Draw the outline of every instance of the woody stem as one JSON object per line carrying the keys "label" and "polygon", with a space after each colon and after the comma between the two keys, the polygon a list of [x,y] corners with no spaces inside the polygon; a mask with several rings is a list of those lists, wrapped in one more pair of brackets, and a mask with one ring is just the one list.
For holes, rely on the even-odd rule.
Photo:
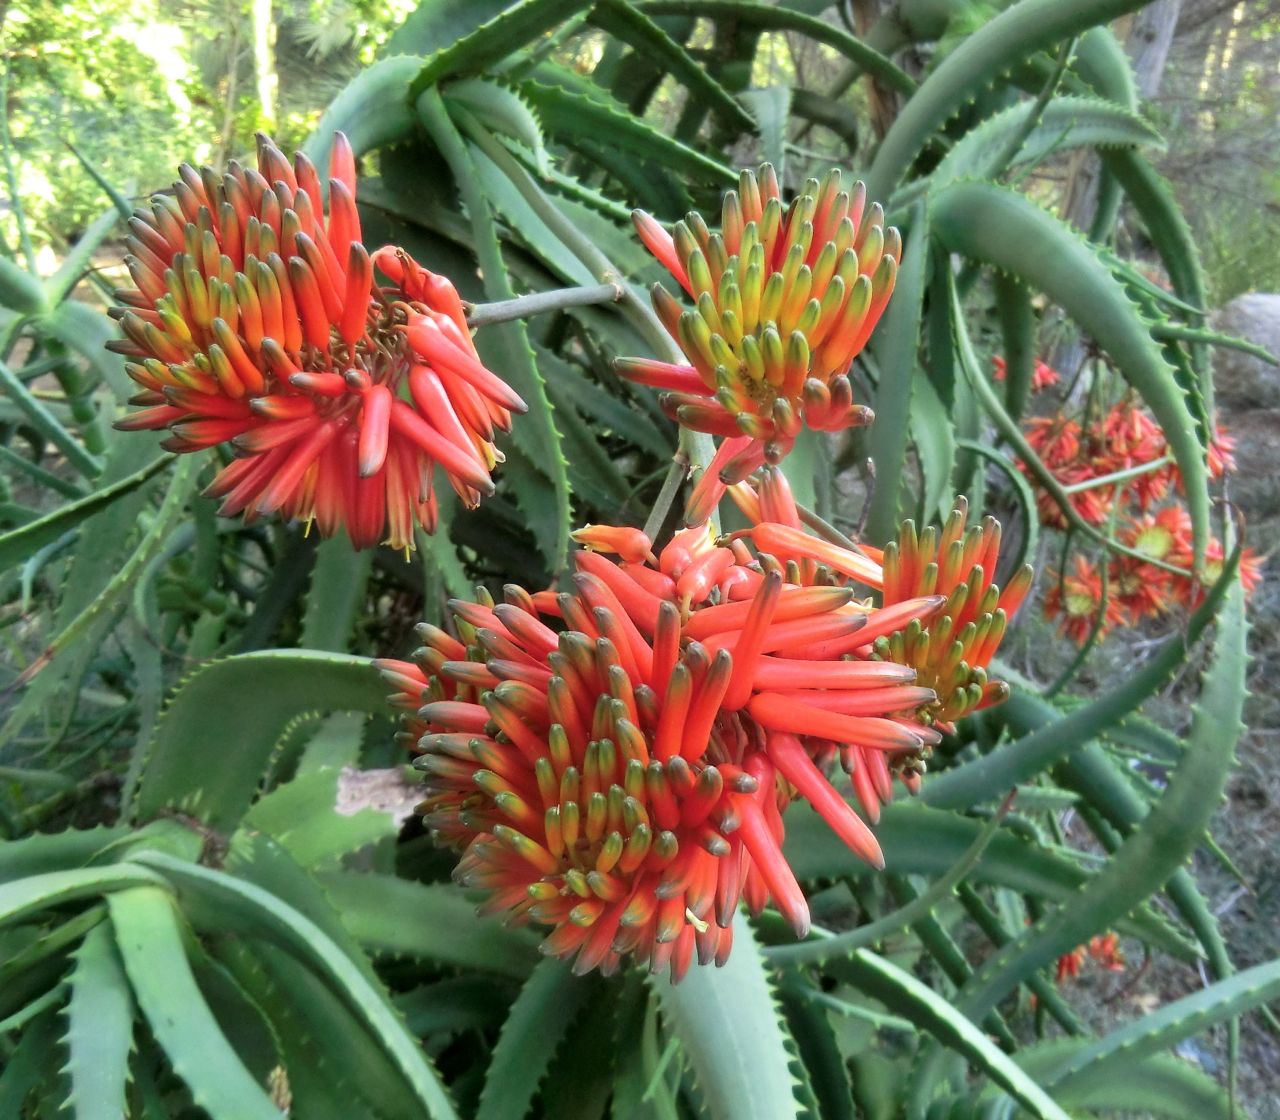
{"label": "woody stem", "polygon": [[541,314],[570,308],[618,301],[623,298],[622,286],[617,283],[603,283],[598,285],[558,289],[536,293],[496,302],[466,305],[467,320],[469,325],[476,327],[526,318]]}

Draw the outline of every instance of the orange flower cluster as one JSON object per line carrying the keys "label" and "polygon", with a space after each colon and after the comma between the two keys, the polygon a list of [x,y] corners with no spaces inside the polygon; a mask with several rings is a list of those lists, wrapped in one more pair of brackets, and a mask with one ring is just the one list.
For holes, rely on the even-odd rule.
{"label": "orange flower cluster", "polygon": [[725,486],[742,480],[766,462],[777,464],[789,451],[803,426],[828,432],[868,424],[873,416],[867,407],[855,404],[847,372],[882,314],[895,282],[902,241],[896,228],[885,226],[881,205],[866,206],[866,187],[860,182],[845,190],[840,170],[832,170],[821,182],[812,178],[784,210],[774,170],[765,164],[757,174],[743,170],[738,190],[725,194],[719,232],[711,232],[699,214],[692,213],[669,232],[642,210],[633,215],[641,239],[696,304],[687,310],[660,284],[652,289],[655,310],[689,362],[683,365],[631,358],[618,361],[618,372],[634,381],[664,389],[663,407],[686,428],[726,437],[690,501],[690,524],[699,523],[724,493]]}
{"label": "orange flower cluster", "polygon": [[[1062,378],[1058,372],[1041,359],[1036,359],[1033,369],[1031,388],[1034,393],[1057,385]],[[1003,356],[997,355],[993,357],[993,379],[998,382],[1004,382],[1007,378],[1007,362]]]}
{"label": "orange flower cluster", "polygon": [[[884,861],[874,835],[827,775],[838,759],[866,816],[875,822],[896,777],[914,790],[939,734],[931,725],[942,699],[915,667],[891,660],[896,634],[931,622],[950,601],[942,594],[914,594],[910,581],[947,583],[898,564],[892,602],[877,609],[857,594],[886,587],[886,567],[866,551],[835,545],[803,532],[779,474],[740,497],[764,516],[745,534],[715,542],[705,528],[681,530],[659,553],[639,530],[596,526],[580,531],[571,591],[530,593],[509,585],[500,604],[481,591],[474,602],[452,601],[456,635],[426,624],[414,660],[379,662],[406,714],[403,738],[420,751],[429,793],[421,809],[437,837],[463,852],[455,878],[488,894],[485,910],[552,928],[544,951],[573,960],[576,971],[615,970],[625,955],[679,980],[693,960],[723,962],[730,949],[732,918],[741,900],[757,913],[771,900],[802,937],[810,925],[806,899],[782,853],[784,808],[796,796],[806,799],[853,851],[878,868]],[[950,624],[981,660],[992,636]],[[995,562],[994,548],[982,547],[967,557],[975,566]],[[969,579],[984,606],[990,580]]]}
{"label": "orange flower cluster", "polygon": [[[1027,440],[1063,485],[1070,486],[1152,464],[1152,468],[1115,483],[1079,490],[1069,496],[1073,507],[1086,522],[1100,526],[1117,516],[1117,541],[1147,557],[1113,554],[1107,561],[1107,599],[1102,618],[1103,580],[1099,565],[1079,554],[1074,557],[1072,571],[1056,577],[1046,596],[1045,610],[1069,639],[1082,644],[1097,625],[1100,637],[1121,624],[1135,625],[1179,607],[1194,607],[1203,596],[1203,586],[1189,575],[1194,555],[1189,514],[1175,499],[1181,487],[1181,476],[1168,454],[1165,438],[1155,421],[1132,400],[1112,406],[1095,432],[1084,429],[1078,420],[1060,416],[1037,418],[1028,423]],[[1216,478],[1233,469],[1234,440],[1220,427],[1210,445],[1208,460],[1210,477]],[[1040,491],[1037,501],[1042,523],[1052,528],[1067,528],[1062,511],[1047,493]],[[1250,549],[1241,557],[1241,578],[1250,592],[1261,582],[1261,559]],[[1205,579],[1214,580],[1225,558],[1221,542],[1214,537],[1208,547]],[[1184,569],[1188,574],[1171,571],[1162,564]]]}
{"label": "orange flower cluster", "polygon": [[1092,938],[1087,945],[1082,945],[1063,955],[1057,961],[1055,977],[1058,984],[1062,984],[1066,980],[1078,977],[1086,959],[1093,960],[1102,970],[1113,972],[1123,972],[1127,966],[1120,947],[1118,935],[1112,931]]}
{"label": "orange flower cluster", "polygon": [[[494,428],[507,429],[523,402],[477,355],[457,292],[448,279],[423,269],[394,246],[370,254],[361,241],[353,153],[341,133],[334,139],[327,205],[316,167],[300,152],[292,162],[260,136],[257,170],[233,163],[225,176],[183,165],[178,183],[131,218],[128,267],[136,287],[118,292],[116,313],[126,338],[110,346],[129,358],[128,373],[142,389],[130,402],[143,407],[116,425],[127,430],[168,428],[167,449],[182,453],[226,444],[234,456],[207,491],[223,500],[222,513],[252,518],[276,512],[313,523],[327,536],[344,526],[357,548],[387,540],[395,548],[412,547],[415,526],[434,529],[437,515],[431,475],[438,465],[468,507],[493,490],[489,472],[502,457],[493,444]],[[375,269],[391,281],[379,287]]]}

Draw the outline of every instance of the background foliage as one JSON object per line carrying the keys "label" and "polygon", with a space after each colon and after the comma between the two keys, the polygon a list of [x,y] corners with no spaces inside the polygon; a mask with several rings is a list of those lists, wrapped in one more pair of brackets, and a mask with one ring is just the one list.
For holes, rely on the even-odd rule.
{"label": "background foliage", "polygon": [[[274,1116],[455,1116],[923,1116],[1112,1114],[1230,1115],[1242,1016],[1276,1000],[1280,965],[1237,971],[1188,859],[1226,860],[1206,831],[1231,768],[1246,690],[1244,599],[1230,559],[1203,603],[1100,688],[1042,696],[1070,655],[1026,657],[1012,702],[962,723],[915,803],[892,806],[879,829],[891,874],[873,878],[800,808],[788,816],[788,854],[831,938],[797,947],[769,920],[742,929],[726,970],[696,970],[686,982],[580,979],[536,954],[536,937],[483,920],[448,879],[449,861],[404,813],[413,801],[370,656],[410,650],[413,624],[474,583],[544,585],[563,573],[569,529],[586,521],[642,522],[676,440],[653,395],[620,382],[609,359],[654,351],[642,298],[483,330],[477,343],[533,407],[510,439],[498,496],[401,556],[307,538],[297,526],[221,522],[197,491],[212,469],[108,428],[128,391],[98,307],[119,218],[183,159],[218,161],[244,152],[263,124],[320,160],[340,127],[363,155],[366,240],[400,242],[478,300],[622,276],[639,293],[660,274],[628,230],[635,204],[666,220],[715,206],[738,166],[769,158],[789,186],[834,162],[865,175],[909,245],[892,310],[856,376],[880,418],[869,434],[803,443],[787,465],[796,494],[834,524],[883,544],[902,515],[935,521],[959,492],[1003,520],[1015,550],[1035,556],[1038,519],[1014,460],[1036,461],[1018,436],[1031,360],[1082,330],[1085,377],[1131,388],[1159,420],[1178,460],[1200,543],[1228,532],[1203,470],[1214,392],[1204,313],[1213,299],[1267,279],[1267,208],[1249,234],[1207,201],[1221,183],[1274,198],[1277,182],[1247,157],[1216,162],[1167,107],[1143,105],[1111,22],[1141,6],[1116,0],[1020,0],[1019,4],[426,0],[411,11],[348,5],[262,8],[104,4],[10,7],[5,20],[8,207],[0,272],[0,587],[8,664],[0,733],[0,976],[0,1115]],[[1242,143],[1276,91],[1249,44],[1272,42],[1271,13],[1242,4],[1214,24],[1196,90]],[[1053,980],[1057,958],[1114,928],[1131,956],[1176,962],[1158,1011],[1123,1017]],[[1204,206],[1158,173],[1204,165]],[[1092,212],[1064,221],[1080,177],[1094,179]],[[991,353],[1009,357],[1006,385],[990,380]],[[1171,291],[1143,275],[1158,261]],[[1028,648],[1051,644],[1031,622]]]}

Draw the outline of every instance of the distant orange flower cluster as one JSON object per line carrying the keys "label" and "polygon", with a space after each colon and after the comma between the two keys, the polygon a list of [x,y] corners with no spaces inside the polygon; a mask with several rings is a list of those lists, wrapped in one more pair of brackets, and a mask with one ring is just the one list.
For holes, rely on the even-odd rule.
{"label": "distant orange flower cluster", "polygon": [[[1135,398],[1127,396],[1112,405],[1098,421],[1062,412],[1031,418],[1024,427],[1026,439],[1041,461],[1067,491],[1072,510],[1086,523],[1100,528],[1113,522],[1118,543],[1151,559],[1114,553],[1106,563],[1106,597],[1099,562],[1077,553],[1069,570],[1053,577],[1045,601],[1046,615],[1059,621],[1060,631],[1073,642],[1084,643],[1097,625],[1101,637],[1118,625],[1134,625],[1179,607],[1193,607],[1204,596],[1202,583],[1169,567],[1190,571],[1194,561],[1190,517],[1178,499],[1183,483],[1160,426]],[[1216,480],[1234,469],[1234,439],[1219,425],[1208,449],[1209,476]],[[1021,468],[1035,489],[1038,515],[1043,526],[1065,530],[1069,521],[1059,505],[1023,462]],[[1246,548],[1241,559],[1241,577],[1248,592],[1261,582],[1261,558]],[[1214,537],[1208,547],[1204,579],[1210,582],[1220,573],[1225,553],[1221,542]],[[1060,382],[1058,372],[1038,361],[1032,387],[1037,391]],[[993,377],[1002,381],[1007,375],[1005,360],[995,357]]]}
{"label": "distant orange flower cluster", "polygon": [[[1033,392],[1038,392],[1056,385],[1060,382],[1060,374],[1043,360],[1037,359],[1034,365],[1031,386]],[[1007,379],[1007,363],[1004,357],[998,355],[993,358],[993,376],[996,381],[1002,382]]]}
{"label": "distant orange flower cluster", "polygon": [[1126,967],[1125,959],[1119,945],[1118,935],[1112,931],[1105,934],[1093,937],[1087,944],[1078,946],[1073,950],[1059,957],[1056,968],[1056,982],[1060,984],[1066,980],[1077,978],[1086,959],[1092,960],[1103,970],[1113,972],[1123,972]]}

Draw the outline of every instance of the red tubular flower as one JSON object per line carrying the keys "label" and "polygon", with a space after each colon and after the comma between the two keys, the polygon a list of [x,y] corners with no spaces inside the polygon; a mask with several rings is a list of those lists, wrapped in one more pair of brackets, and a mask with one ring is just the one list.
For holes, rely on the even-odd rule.
{"label": "red tubular flower", "polygon": [[885,228],[881,205],[867,207],[863,183],[844,190],[840,171],[832,170],[821,183],[811,179],[785,210],[772,168],[765,164],[758,174],[742,171],[739,189],[725,195],[720,232],[711,232],[701,217],[692,213],[669,233],[641,210],[634,215],[640,237],[695,302],[695,309],[687,310],[659,284],[653,291],[654,308],[688,360],[685,366],[632,358],[618,361],[619,373],[637,382],[665,389],[664,408],[686,427],[726,438],[719,455],[707,472],[707,487],[738,482],[766,462],[776,463],[789,452],[802,426],[833,431],[871,423],[871,410],[855,404],[847,373],[880,317],[894,286],[902,239],[894,227]]}
{"label": "red tubular flower", "polygon": [[[716,544],[704,528],[679,532],[654,559],[635,530],[609,535],[592,528],[587,537],[600,552],[578,552],[572,592],[530,594],[508,586],[505,601],[452,602],[458,638],[428,626],[413,662],[381,662],[401,707],[419,707],[402,733],[422,750],[429,793],[423,805],[427,825],[462,852],[458,880],[489,893],[486,910],[553,927],[545,951],[574,959],[576,970],[615,969],[625,953],[678,979],[693,959],[722,961],[729,950],[729,928],[740,898],[757,912],[771,899],[801,936],[808,927],[808,904],[781,852],[783,808],[797,795],[807,799],[848,845],[876,867],[884,863],[873,834],[825,776],[831,760],[855,766],[854,789],[878,810],[895,773],[909,774],[938,735],[916,716],[936,695],[916,684],[913,669],[866,658],[857,652],[877,637],[935,610],[943,600],[926,597],[881,611],[857,602],[840,575],[812,556],[794,560],[749,549],[744,540]],[[757,525],[761,538],[787,540],[791,525]]]}
{"label": "red tubular flower", "polygon": [[[386,247],[371,256],[361,242],[352,151],[341,133],[335,137],[327,207],[315,167],[300,152],[291,164],[265,137],[259,140],[257,171],[233,163],[225,176],[183,165],[172,195],[161,195],[132,218],[127,263],[137,288],[119,291],[117,314],[126,339],[108,345],[131,359],[126,368],[141,390],[130,402],[144,407],[116,424],[124,430],[169,428],[166,449],[183,453],[228,443],[237,458],[219,473],[207,493],[223,499],[222,513],[255,517],[274,512],[314,522],[325,536],[344,526],[357,548],[385,539],[396,548],[411,548],[415,526],[433,530],[437,516],[431,474],[438,464],[467,505],[493,490],[489,472],[501,457],[492,442],[494,427],[506,429],[524,402],[477,357],[457,293],[447,279],[422,269],[398,249]],[[393,282],[385,289],[375,283],[375,267]]]}

